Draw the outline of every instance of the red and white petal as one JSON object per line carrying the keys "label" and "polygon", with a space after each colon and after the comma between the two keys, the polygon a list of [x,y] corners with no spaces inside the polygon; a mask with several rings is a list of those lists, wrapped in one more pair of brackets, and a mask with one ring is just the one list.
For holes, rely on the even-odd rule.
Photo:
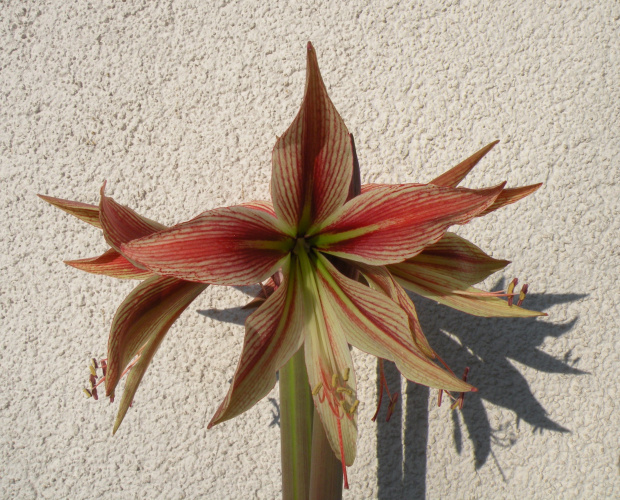
{"label": "red and white petal", "polygon": [[121,279],[135,279],[142,280],[150,277],[153,273],[147,270],[141,269],[136,267],[118,252],[114,249],[110,249],[98,257],[75,260],[64,262],[68,265],[89,273],[103,275]]}
{"label": "red and white petal", "polygon": [[252,315],[248,317],[245,324],[246,332],[242,353],[228,394],[216,412],[208,426],[209,427],[230,419],[246,411],[270,392],[276,381],[276,373],[299,349],[303,341],[304,318],[302,293],[299,272],[294,266],[290,271],[285,268],[283,282]]}
{"label": "red and white petal", "polygon": [[329,292],[317,272],[315,263],[311,263],[306,253],[299,258],[304,281],[305,347],[305,358],[309,381],[316,409],[335,456],[347,466],[353,463],[356,455],[357,423],[356,383],[352,360],[346,338],[342,330],[334,303]]}
{"label": "red and white petal", "polygon": [[38,196],[45,201],[76,217],[81,220],[101,229],[101,224],[99,218],[99,206],[89,204],[41,195],[39,194]]}
{"label": "red and white petal", "polygon": [[352,176],[353,160],[351,140],[345,124],[335,108],[328,95],[320,73],[314,48],[308,43],[306,85],[303,102],[296,118],[284,134],[277,140],[272,157],[272,169],[271,192],[277,216],[292,230],[299,230],[301,235],[312,224],[320,222],[346,201]]}
{"label": "red and white petal", "polygon": [[381,293],[347,278],[337,271],[334,267],[324,256],[319,255],[318,274],[324,290],[329,296],[341,328],[350,344],[377,357],[394,361],[400,372],[411,381],[432,387],[451,391],[466,392],[475,390],[472,386],[445,371],[426,357],[415,345],[412,338],[407,316],[397,304]]}
{"label": "red and white petal", "polygon": [[470,157],[448,171],[431,181],[430,184],[447,187],[456,187],[476,165],[499,141],[494,141],[483,148]]}
{"label": "red and white petal", "polygon": [[[488,293],[470,286],[468,280],[460,278],[458,274],[451,274],[449,268],[437,267],[424,262],[416,262],[414,258],[406,262],[388,266],[391,273],[403,287],[418,294],[453,308],[473,315],[487,317],[529,317],[545,315],[544,313],[524,309],[515,305],[508,305],[508,302]],[[463,272],[462,276],[468,277],[469,275]]]}
{"label": "red and white petal", "polygon": [[477,216],[479,217],[483,216],[505,206],[516,202],[524,198],[539,189],[542,185],[542,182],[537,184],[514,188],[505,188],[500,194],[491,206]]}
{"label": "red and white petal", "polygon": [[379,268],[358,263],[357,266],[369,284],[373,289],[383,293],[397,304],[398,304],[408,317],[409,325],[413,337],[414,345],[425,355],[431,359],[436,359],[436,355],[425,336],[420,325],[415,306],[406,292],[401,286],[383,266]]}
{"label": "red and white petal", "polygon": [[293,240],[281,231],[280,226],[276,218],[261,210],[241,206],[220,208],[206,212],[190,221],[122,246],[122,254],[157,274],[175,277],[191,281],[223,285],[246,285],[263,281],[283,265],[293,244]]}
{"label": "red and white petal", "polygon": [[[415,264],[423,268],[452,277],[466,285],[472,285],[482,281],[495,272],[504,268],[510,261],[492,258],[478,247],[469,241],[451,232],[446,232],[442,239],[436,243],[425,248],[421,253],[405,262],[406,263]],[[388,270],[394,266],[398,269],[399,264],[389,266]]]}
{"label": "red and white petal", "polygon": [[105,196],[105,182],[101,189],[101,197],[99,206],[101,226],[106,240],[112,248],[120,252],[121,245],[135,239],[141,238],[166,229],[166,226],[141,216],[131,209],[125,206],[119,204],[109,197]]}
{"label": "red and white petal", "polygon": [[154,276],[139,284],[127,297],[119,307],[112,324],[108,345],[107,371],[105,381],[106,395],[112,395],[121,377],[123,371],[138,354],[139,358],[129,373],[114,428],[114,433],[123,419],[141,380],[151,360],[169,329],[179,316],[208,285],[186,282],[173,278]]}
{"label": "red and white petal", "polygon": [[421,252],[425,247],[438,241],[452,224],[465,224],[492,204],[503,188],[503,184],[494,188],[479,190],[439,187],[431,185],[405,185],[373,189],[353,199],[335,213],[317,231],[311,242],[320,250],[344,258],[373,265],[382,265],[404,261]]}

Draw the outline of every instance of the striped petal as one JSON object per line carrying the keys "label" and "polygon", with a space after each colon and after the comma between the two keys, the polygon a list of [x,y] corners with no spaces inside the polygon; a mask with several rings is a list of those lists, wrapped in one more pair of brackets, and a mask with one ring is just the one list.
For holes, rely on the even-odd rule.
{"label": "striped petal", "polygon": [[466,223],[493,203],[503,188],[503,184],[494,188],[479,190],[440,187],[429,185],[402,185],[394,187],[384,187],[373,189],[353,199],[331,216],[310,241],[320,250],[340,257],[373,265],[382,265],[399,262],[412,257],[441,238],[450,225]]}
{"label": "striped petal", "polygon": [[127,297],[118,309],[112,324],[108,345],[108,361],[105,382],[107,396],[112,395],[123,373],[135,356],[139,356],[128,375],[113,432],[117,430],[125,415],[132,401],[139,384],[149,364],[167,332],[179,316],[208,285],[187,282],[172,278],[154,276],[139,284]]}
{"label": "striped petal", "polygon": [[542,185],[542,182],[537,184],[514,188],[505,188],[500,194],[491,206],[479,214],[478,214],[479,218],[507,205],[514,203],[524,198],[539,189]]}
{"label": "striped petal", "polygon": [[99,207],[97,206],[74,201],[51,197],[39,194],[38,196],[43,200],[78,218],[79,219],[98,228],[101,228],[101,224],[99,218]]}
{"label": "striped petal", "polygon": [[105,196],[105,182],[101,188],[100,211],[100,219],[105,239],[113,249],[120,252],[120,248],[122,244],[166,229],[166,226],[141,216],[131,209],[125,206],[119,204],[109,197]]}
{"label": "striped petal", "polygon": [[387,266],[390,272],[403,287],[416,293],[469,314],[487,317],[527,317],[543,315],[543,313],[524,309],[515,305],[509,306],[508,302],[481,290],[476,289],[471,285],[483,280],[491,274],[507,265],[508,261],[493,259],[470,242],[451,233],[446,233],[443,239],[424,250],[421,254],[405,262]]}
{"label": "striped petal", "polygon": [[[432,387],[451,391],[466,392],[475,390],[472,386],[445,371],[426,357],[414,343],[411,333],[407,316],[403,310],[394,302],[381,293],[347,278],[337,271],[325,256],[319,255],[318,266],[318,273],[325,295],[329,296],[341,329],[345,334],[349,343],[356,347],[377,357],[394,361],[400,372],[411,381]],[[376,275],[388,272],[375,267]]]}
{"label": "striped petal", "polygon": [[332,299],[328,287],[317,272],[316,262],[311,262],[306,253],[301,251],[299,260],[303,278],[303,290],[305,321],[305,341],[304,346],[307,371],[315,406],[329,442],[336,457],[345,465],[352,465],[356,455],[357,423],[356,414],[357,407],[355,374],[348,344],[341,327],[336,309],[337,305]]}
{"label": "striped petal", "polygon": [[410,298],[402,287],[384,267],[378,268],[358,263],[357,266],[371,288],[382,293],[398,304],[403,311],[407,316],[414,344],[425,355],[431,359],[436,359],[436,354],[430,346],[422,330],[416,311],[415,306]]}
{"label": "striped petal", "polygon": [[137,268],[117,251],[113,249],[109,250],[97,257],[69,261],[65,261],[65,264],[89,273],[103,275],[121,279],[137,279],[142,280],[152,276],[151,272],[143,269]]}
{"label": "striped petal", "polygon": [[245,285],[261,282],[282,266],[292,245],[292,239],[283,232],[277,219],[262,210],[241,206],[215,209],[202,214],[190,221],[141,239],[122,245],[122,253],[130,259],[139,263],[156,274],[170,276],[192,281],[222,285]]}
{"label": "striped petal", "polygon": [[283,282],[252,315],[247,318],[245,339],[241,357],[228,393],[209,424],[209,428],[219,423],[230,419],[244,412],[269,393],[276,381],[276,372],[300,349],[303,339],[304,315],[299,273],[298,269],[294,268],[289,272],[285,269]]}
{"label": "striped petal", "polygon": [[470,157],[448,171],[431,181],[430,184],[447,187],[456,187],[476,165],[499,141],[494,141],[483,148]]}
{"label": "striped petal", "polygon": [[297,234],[302,234],[314,223],[320,222],[346,201],[353,168],[353,158],[351,141],[346,126],[329,98],[319,70],[316,54],[311,44],[308,44],[307,59],[306,87],[303,101],[297,116],[284,135],[277,140],[272,157],[272,171],[271,190],[275,211],[280,219]]}

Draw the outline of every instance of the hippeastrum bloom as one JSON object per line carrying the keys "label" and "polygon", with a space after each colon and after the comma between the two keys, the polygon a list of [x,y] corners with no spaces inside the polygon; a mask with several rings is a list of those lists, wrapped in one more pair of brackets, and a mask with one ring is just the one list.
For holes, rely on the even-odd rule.
{"label": "hippeastrum bloom", "polygon": [[[327,94],[319,69],[314,49],[308,43],[306,92],[298,115],[283,136],[278,139],[273,151],[271,191],[273,203],[252,203],[207,211],[185,223],[119,244],[121,253],[130,261],[162,277],[221,285],[245,285],[261,282],[281,270],[280,284],[247,320],[243,351],[229,391],[211,421],[209,427],[242,414],[268,393],[276,382],[276,373],[303,344],[307,370],[314,403],[334,453],[341,459],[346,480],[345,465],[352,465],[356,452],[358,395],[349,344],[377,357],[392,360],[407,379],[443,390],[463,392],[476,390],[469,384],[438,366],[432,359],[434,354],[420,330],[414,307],[398,280],[407,283],[407,267],[394,279],[389,266],[406,265],[428,247],[440,243],[450,225],[463,224],[492,209],[505,192],[504,185],[478,190],[453,187],[449,182],[424,185],[372,186],[359,196],[347,201],[355,159],[350,134]],[[365,284],[347,277],[337,269],[344,262],[362,274]]]}
{"label": "hippeastrum bloom", "polygon": [[208,285],[185,281],[177,278],[158,276],[138,265],[137,266],[124,256],[120,248],[122,243],[167,229],[163,225],[141,216],[131,209],[121,205],[105,195],[103,185],[99,206],[40,195],[43,200],[92,225],[103,230],[104,236],[111,248],[98,257],[69,261],[65,261],[68,265],[88,272],[124,279],[138,279],[143,280],[120,305],[113,320],[109,337],[107,359],[102,360],[103,377],[97,381],[97,364],[94,360],[91,369],[91,390],[84,389],[86,393],[97,397],[97,386],[105,381],[106,393],[113,400],[115,389],[123,375],[128,374],[113,432],[117,430],[131,404],[137,389],[154,355],[172,324],[191,303]]}

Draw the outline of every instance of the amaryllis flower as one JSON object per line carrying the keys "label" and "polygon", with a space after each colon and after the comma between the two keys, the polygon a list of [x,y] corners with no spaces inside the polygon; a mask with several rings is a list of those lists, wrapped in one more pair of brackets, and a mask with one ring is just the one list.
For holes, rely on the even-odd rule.
{"label": "amaryllis flower", "polygon": [[143,267],[135,265],[122,254],[121,245],[131,240],[164,230],[165,226],[141,216],[131,209],[123,206],[103,194],[105,185],[101,191],[101,201],[99,206],[40,195],[43,200],[102,230],[105,238],[111,248],[98,257],[69,261],[65,264],[91,273],[107,275],[115,278],[144,280],[129,294],[119,307],[112,323],[108,344],[108,357],[102,361],[103,378],[97,379],[97,365],[95,360],[91,369],[91,389],[85,391],[97,398],[97,386],[105,381],[106,393],[113,400],[115,388],[124,374],[128,374],[113,432],[117,430],[131,404],[137,389],[150,362],[172,324],[191,303],[208,285],[185,281],[177,278],[158,276]]}
{"label": "amaryllis flower", "polygon": [[[347,202],[354,162],[351,136],[328,96],[320,74],[314,49],[308,44],[306,91],[299,113],[284,135],[277,140],[273,153],[271,191],[273,203],[254,203],[210,210],[185,223],[121,244],[120,251],[132,262],[160,276],[216,285],[245,285],[261,282],[281,270],[280,284],[247,320],[243,351],[229,391],[211,421],[209,427],[232,418],[249,409],[274,387],[277,372],[303,345],[308,376],[315,405],[331,445],[344,466],[352,464],[356,453],[358,403],[355,374],[348,345],[394,363],[408,380],[444,390],[463,392],[475,390],[472,386],[437,365],[418,324],[413,304],[388,266],[407,264],[427,247],[438,243],[452,224],[463,224],[491,209],[504,192],[504,184],[488,189],[475,190],[435,184],[421,185],[375,186]],[[337,269],[343,262],[357,269],[366,283],[348,278]]]}

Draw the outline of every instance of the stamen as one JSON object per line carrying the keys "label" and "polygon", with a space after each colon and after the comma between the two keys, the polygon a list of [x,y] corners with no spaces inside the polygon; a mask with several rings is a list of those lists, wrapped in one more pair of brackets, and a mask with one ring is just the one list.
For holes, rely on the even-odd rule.
{"label": "stamen", "polygon": [[509,285],[507,289],[508,301],[508,305],[511,306],[513,305],[514,290],[515,288],[518,283],[518,279],[514,278]]}
{"label": "stamen", "polygon": [[98,367],[97,360],[94,358],[92,358],[92,364],[96,370]]}
{"label": "stamen", "polygon": [[332,383],[332,388],[336,388],[337,386],[337,382],[338,376],[335,372],[332,376],[331,385]]}
{"label": "stamen", "polygon": [[441,389],[439,390],[437,406],[439,407],[441,406],[442,400],[443,390]]}
{"label": "stamen", "polygon": [[335,389],[337,393],[344,393],[350,396],[353,396],[353,392],[351,389],[343,387],[339,387]]}
{"label": "stamen", "polygon": [[88,389],[84,388],[83,387],[83,391],[87,398],[91,398],[92,396],[92,394]]}
{"label": "stamen", "polygon": [[[456,409],[457,407],[462,410],[464,403],[465,392],[462,392],[455,402],[453,404],[451,407],[452,410]],[[462,379],[465,383],[467,380],[468,374],[470,369],[466,367],[463,374]]]}
{"label": "stamen", "polygon": [[312,395],[315,396],[316,396],[323,386],[322,382],[319,382],[312,391]]}
{"label": "stamen", "polygon": [[91,365],[90,363],[89,368],[91,375],[92,376],[96,377],[97,375],[95,367],[92,363]]}
{"label": "stamen", "polygon": [[347,367],[345,370],[344,377],[343,375],[343,379],[346,383],[349,380],[350,370],[351,369]]}
{"label": "stamen", "polygon": [[392,397],[388,409],[386,417],[386,422],[390,422],[389,421],[394,411],[396,404],[398,400],[399,393],[395,393]]}
{"label": "stamen", "polygon": [[348,411],[348,413],[352,415],[356,410],[359,404],[359,400],[355,400],[355,401],[351,407]]}
{"label": "stamen", "polygon": [[525,298],[528,291],[528,284],[524,284],[520,290],[519,299],[517,303],[517,306],[521,306]]}

